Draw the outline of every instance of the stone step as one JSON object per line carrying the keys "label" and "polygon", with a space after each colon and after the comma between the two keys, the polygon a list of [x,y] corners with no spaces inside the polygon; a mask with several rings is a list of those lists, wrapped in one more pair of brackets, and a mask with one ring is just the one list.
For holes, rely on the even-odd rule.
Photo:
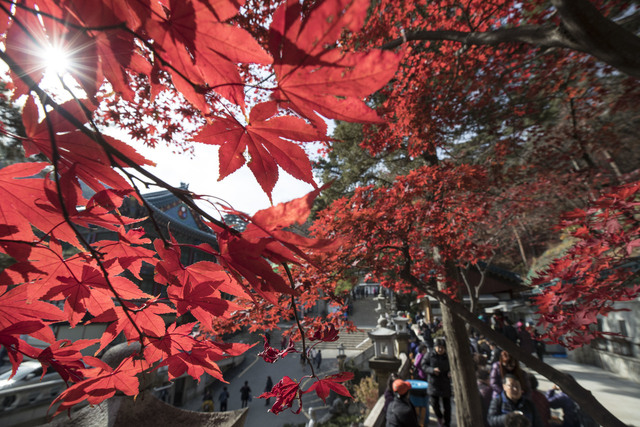
{"label": "stone step", "polygon": [[[323,342],[318,344],[316,348],[325,349],[336,349],[339,344],[343,344],[346,350],[352,350],[359,349],[363,350],[367,348],[372,343],[368,339],[367,331],[357,331],[359,332],[347,333],[340,333],[338,341],[328,342]],[[368,340],[365,342],[363,341]]]}

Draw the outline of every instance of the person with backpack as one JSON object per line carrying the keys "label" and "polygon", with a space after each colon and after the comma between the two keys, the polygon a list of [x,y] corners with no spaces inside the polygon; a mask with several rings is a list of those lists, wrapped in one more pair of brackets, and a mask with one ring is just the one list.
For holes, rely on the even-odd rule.
{"label": "person with backpack", "polygon": [[401,379],[396,379],[392,384],[392,388],[394,395],[394,397],[387,409],[386,416],[386,427],[418,427],[418,420],[415,409],[409,398],[409,390],[412,388],[410,383]]}

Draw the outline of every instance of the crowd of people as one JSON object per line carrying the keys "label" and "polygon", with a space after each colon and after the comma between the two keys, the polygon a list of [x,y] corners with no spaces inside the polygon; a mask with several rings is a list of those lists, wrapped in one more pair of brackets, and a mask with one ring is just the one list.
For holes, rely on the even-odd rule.
{"label": "crowd of people", "polygon": [[[585,415],[574,401],[557,386],[544,393],[538,391],[538,382],[534,374],[524,370],[516,358],[479,334],[471,333],[470,346],[476,366],[477,388],[482,401],[483,420],[477,424],[492,427],[514,426],[519,427],[590,427],[596,424]],[[451,425],[451,402],[452,396],[451,373],[442,326],[438,318],[430,323],[419,317],[414,321],[418,328],[411,328],[410,355],[412,362],[412,379],[427,381],[428,401],[440,427]],[[387,385],[385,410],[387,427],[412,427],[428,425],[429,415],[425,402],[411,393],[411,382],[391,376]],[[544,356],[544,345],[530,325],[521,320],[515,323],[502,313],[498,312],[485,319],[493,328],[518,345],[528,353],[536,353],[541,360]],[[558,409],[552,417],[552,409]]]}

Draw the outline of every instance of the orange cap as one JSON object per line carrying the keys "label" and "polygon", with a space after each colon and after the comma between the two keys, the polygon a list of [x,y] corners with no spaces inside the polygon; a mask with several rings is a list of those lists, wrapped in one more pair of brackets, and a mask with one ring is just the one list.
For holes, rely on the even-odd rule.
{"label": "orange cap", "polygon": [[408,392],[411,388],[411,384],[408,382],[400,379],[396,379],[393,383],[392,385],[393,391],[401,395],[403,395]]}

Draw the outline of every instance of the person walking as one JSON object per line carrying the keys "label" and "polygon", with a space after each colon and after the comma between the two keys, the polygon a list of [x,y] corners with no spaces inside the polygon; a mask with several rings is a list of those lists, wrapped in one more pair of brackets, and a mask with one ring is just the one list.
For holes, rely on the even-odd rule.
{"label": "person walking", "polygon": [[251,400],[251,389],[248,384],[248,381],[245,381],[244,386],[240,389],[241,397],[241,403],[242,401],[241,407],[243,408],[248,406],[248,402]]}
{"label": "person walking", "polygon": [[531,392],[530,397],[531,401],[533,402],[540,416],[542,421],[543,427],[550,427],[550,423],[551,415],[549,402],[544,394],[539,391],[538,388],[539,383],[536,377],[533,373],[529,373],[528,375]]}
{"label": "person walking", "polygon": [[210,390],[206,388],[203,398],[201,409],[204,412],[213,412],[214,410],[214,404],[212,395]]}
{"label": "person walking", "polygon": [[[264,392],[266,393],[271,392],[271,391],[273,387],[273,382],[270,376],[268,376]],[[270,398],[269,396],[266,400],[265,406],[269,406],[270,404]]]}
{"label": "person walking", "polygon": [[428,348],[426,344],[420,344],[418,347],[418,351],[415,357],[414,362],[414,378],[422,380],[426,380],[426,373],[422,369],[422,359],[427,356]]}
{"label": "person walking", "polygon": [[320,369],[321,364],[322,360],[322,356],[321,351],[320,349],[317,349],[315,354],[314,356],[314,360],[316,364],[316,369]]}
{"label": "person walking", "polygon": [[222,391],[219,396],[220,407],[220,411],[222,412],[227,411],[227,407],[229,395],[228,391],[226,386],[224,386]]}
{"label": "person walking", "polygon": [[484,367],[477,369],[476,374],[477,384],[479,392],[481,397],[482,411],[483,418],[485,427],[489,427],[487,420],[488,410],[492,399],[493,391],[489,383],[489,371]]}
{"label": "person walking", "polygon": [[434,341],[434,350],[421,360],[422,370],[427,373],[427,380],[429,385],[427,390],[430,397],[430,402],[438,421],[440,427],[449,427],[451,422],[451,400],[452,390],[450,378],[450,367],[444,339],[439,338]]}
{"label": "person walking", "polygon": [[395,379],[392,384],[392,389],[394,393],[394,397],[387,409],[386,416],[386,427],[418,427],[418,421],[415,409],[409,398],[409,390],[412,388],[410,383],[401,379]]}

